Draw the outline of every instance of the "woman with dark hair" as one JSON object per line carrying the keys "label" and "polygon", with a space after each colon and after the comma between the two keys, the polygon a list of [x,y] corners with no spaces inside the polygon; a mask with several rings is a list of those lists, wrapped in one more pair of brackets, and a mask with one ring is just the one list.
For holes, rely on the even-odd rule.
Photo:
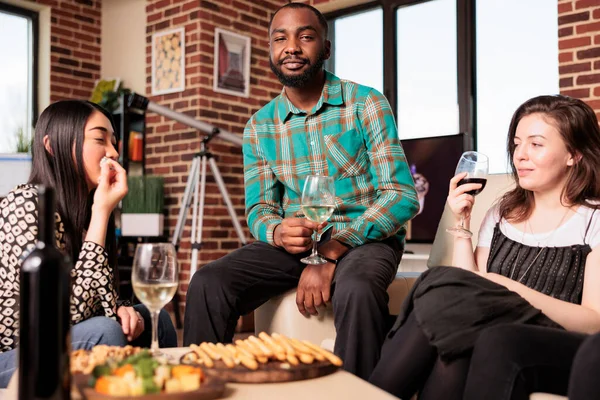
{"label": "woman with dark hair", "polygon": [[[508,135],[508,156],[517,186],[489,210],[482,224],[475,253],[470,238],[454,238],[453,267],[436,267],[424,272],[416,283],[383,347],[381,358],[370,379],[372,383],[402,398],[409,398],[418,391],[420,399],[463,399],[474,344],[485,329],[499,329],[511,326],[527,329],[546,329],[556,332],[594,333],[600,331],[600,296],[596,289],[600,283],[600,228],[598,207],[600,198],[600,130],[594,111],[582,101],[563,96],[540,96],[527,101],[516,110],[511,122]],[[480,188],[479,184],[457,185],[466,174],[459,174],[451,180],[447,202],[457,221],[464,215],[467,228],[474,199],[468,192]],[[486,363],[471,366],[471,371],[496,371],[489,365],[496,361],[489,357]],[[501,397],[476,396],[472,399],[507,398]],[[498,373],[498,380],[506,379]]]}
{"label": "woman with dark hair", "polygon": [[[56,247],[75,262],[72,271],[71,321],[73,325],[71,335],[73,349],[83,348],[88,349],[97,344],[124,345],[128,342],[134,345],[149,346],[151,337],[150,313],[143,305],[132,307],[118,299],[115,276],[117,264],[117,255],[113,211],[127,192],[126,172],[117,162],[116,140],[111,115],[98,105],[87,101],[68,100],[57,102],[47,107],[37,121],[32,150],[32,171],[28,183],[15,187],[0,204],[0,274],[2,286],[0,293],[0,387],[5,387],[14,369],[18,334],[18,320],[19,272],[24,256],[35,247],[37,233],[37,184],[55,188],[57,208],[56,217]],[[167,312],[162,312],[159,323],[159,338],[163,347],[177,346],[176,334]]]}

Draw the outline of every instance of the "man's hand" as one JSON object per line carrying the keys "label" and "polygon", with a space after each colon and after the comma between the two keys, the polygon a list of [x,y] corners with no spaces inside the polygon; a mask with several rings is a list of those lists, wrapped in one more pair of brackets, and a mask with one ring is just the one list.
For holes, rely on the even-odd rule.
{"label": "man's hand", "polygon": [[311,235],[312,235],[315,229],[322,229],[327,223],[325,222],[320,225],[305,218],[286,218],[275,228],[273,237],[275,245],[284,248],[289,254],[296,254],[304,252],[311,249],[312,243]]}
{"label": "man's hand", "polygon": [[320,265],[307,265],[301,275],[297,290],[296,301],[298,309],[302,314],[307,316],[309,314],[318,315],[317,307],[329,302],[331,298],[330,293],[332,281],[336,265],[330,262]]}

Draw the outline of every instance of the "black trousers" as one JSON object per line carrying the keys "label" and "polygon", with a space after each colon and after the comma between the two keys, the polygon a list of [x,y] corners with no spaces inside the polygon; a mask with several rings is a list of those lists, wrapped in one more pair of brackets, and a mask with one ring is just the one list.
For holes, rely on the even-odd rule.
{"label": "black trousers", "polygon": [[[163,309],[160,312],[158,320],[158,337],[159,347],[162,348],[177,347],[177,333],[168,312]],[[144,330],[139,337],[134,340],[130,343],[132,346],[147,347],[151,347],[152,335],[152,320],[150,311],[142,303],[134,305],[135,310],[139,312],[144,320]]]}
{"label": "black trousers", "polygon": [[[307,254],[292,255],[281,249],[262,242],[253,242],[203,267],[195,273],[188,288],[184,324],[184,345],[203,342],[231,342],[238,317],[252,311],[271,298],[296,287],[305,265],[299,260]],[[332,302],[337,335],[334,352],[344,360],[344,369],[364,379],[368,378],[377,361],[387,328],[388,310],[388,299],[387,288],[394,279],[402,254],[402,249],[395,239],[388,239],[382,242],[370,243],[351,249],[336,267],[332,285]]]}
{"label": "black trousers", "polygon": [[[566,396],[569,392],[569,400],[592,399],[600,399],[600,384],[597,377],[600,366],[600,335],[591,336],[585,347],[581,346],[587,336],[563,330],[530,325],[511,324],[488,328],[479,336],[473,351],[464,394],[464,400],[527,400],[532,392],[543,392]],[[574,359],[579,367],[573,369],[569,386],[569,379]],[[580,346],[583,351],[577,353]]]}
{"label": "black trousers", "polygon": [[587,337],[579,348],[575,356],[572,367],[569,381],[568,398],[572,400],[600,399],[600,381],[597,376],[600,372],[600,333]]}

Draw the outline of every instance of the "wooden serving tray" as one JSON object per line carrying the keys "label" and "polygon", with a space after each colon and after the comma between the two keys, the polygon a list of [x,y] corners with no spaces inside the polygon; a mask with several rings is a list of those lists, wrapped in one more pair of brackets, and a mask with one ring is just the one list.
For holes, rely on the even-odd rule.
{"label": "wooden serving tray", "polygon": [[198,390],[176,393],[167,393],[151,394],[139,396],[112,396],[98,393],[92,388],[88,386],[89,375],[77,374],[72,376],[73,383],[75,384],[84,400],[185,400],[189,399],[202,400],[211,400],[223,397],[225,390],[225,382],[220,378],[206,374],[205,379],[201,386]]}
{"label": "wooden serving tray", "polygon": [[331,374],[337,371],[340,368],[327,361],[316,361],[311,364],[301,364],[294,366],[284,362],[270,360],[265,364],[259,364],[258,370],[251,370],[240,364],[232,368],[227,368],[222,361],[215,361],[215,368],[202,367],[207,377],[215,377],[228,382],[239,383],[270,383],[296,381],[315,378]]}

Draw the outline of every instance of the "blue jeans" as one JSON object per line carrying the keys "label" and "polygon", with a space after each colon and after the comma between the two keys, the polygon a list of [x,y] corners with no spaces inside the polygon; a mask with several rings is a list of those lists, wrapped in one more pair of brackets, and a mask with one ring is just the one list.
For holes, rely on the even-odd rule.
{"label": "blue jeans", "polygon": [[[102,344],[114,346],[123,346],[127,345],[127,339],[123,333],[121,325],[115,320],[105,317],[93,317],[71,327],[71,346],[72,350],[83,349],[90,350],[93,346]],[[177,335],[169,315],[165,310],[161,310],[158,326],[158,337],[160,347],[177,347]],[[14,349],[6,352],[0,353],[0,388],[6,388],[14,371],[17,367],[18,349]],[[135,305],[134,308],[143,316],[145,329],[140,336],[130,343],[131,345],[143,347],[149,347],[151,340],[151,318],[150,313],[144,305]]]}

